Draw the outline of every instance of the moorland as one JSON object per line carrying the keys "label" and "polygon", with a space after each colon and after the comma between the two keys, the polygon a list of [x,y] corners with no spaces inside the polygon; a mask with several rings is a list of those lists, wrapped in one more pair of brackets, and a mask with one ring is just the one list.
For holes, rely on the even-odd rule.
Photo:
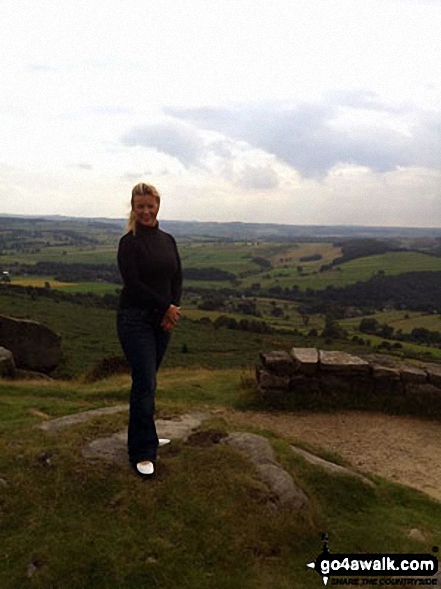
{"label": "moorland", "polygon": [[[62,336],[62,361],[48,382],[4,381],[0,383],[2,480],[0,503],[1,538],[0,585],[6,589],[31,588],[81,588],[204,587],[294,588],[320,586],[321,580],[306,569],[306,562],[319,553],[321,531],[328,531],[339,552],[426,552],[441,542],[441,504],[423,493],[368,473],[377,486],[370,491],[352,479],[325,474],[289,454],[289,444],[294,442],[344,465],[345,460],[327,447],[325,430],[322,443],[309,444],[289,430],[269,429],[254,391],[253,370],[261,351],[307,347],[344,350],[360,354],[379,352],[414,362],[441,362],[441,230],[385,228],[310,227],[162,222],[161,226],[177,237],[184,270],[183,318],[173,336],[159,382],[158,414],[166,417],[192,409],[212,411],[212,419],[203,428],[224,431],[240,428],[267,436],[282,463],[306,492],[313,506],[308,514],[268,514],[249,464],[227,448],[216,445],[205,448],[180,443],[164,460],[164,474],[149,486],[101,463],[87,469],[79,451],[85,442],[120,430],[126,423],[123,415],[100,418],[50,439],[33,427],[42,421],[75,412],[127,402],[129,375],[107,373],[103,360],[121,355],[115,328],[115,310],[121,285],[115,259],[118,240],[124,232],[124,220],[5,217],[0,218],[0,313],[41,321]],[[420,540],[408,534],[415,527],[421,532]]]}

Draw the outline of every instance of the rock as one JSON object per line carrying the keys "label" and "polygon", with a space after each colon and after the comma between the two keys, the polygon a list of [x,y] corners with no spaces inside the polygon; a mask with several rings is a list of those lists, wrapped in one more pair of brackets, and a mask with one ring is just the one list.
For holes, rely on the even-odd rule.
{"label": "rock", "polygon": [[410,538],[417,541],[422,543],[426,542],[426,539],[422,532],[418,529],[414,528],[409,531],[408,536]]}
{"label": "rock", "polygon": [[43,561],[33,559],[28,565],[27,570],[26,576],[30,579],[43,567],[44,563]]}
{"label": "rock", "polygon": [[229,435],[222,443],[232,446],[247,455],[254,464],[277,464],[274,452],[268,440],[262,436],[250,433],[240,432],[236,432]]}
{"label": "rock", "polygon": [[106,437],[100,438],[89,443],[82,449],[82,454],[84,458],[100,458],[106,461],[122,465],[126,465],[128,461],[127,446],[127,429]]}
{"label": "rock", "polygon": [[0,315],[0,344],[12,352],[17,367],[45,373],[50,372],[58,366],[60,360],[61,350],[61,337],[47,327],[35,321],[18,319],[10,317],[4,315]]}
{"label": "rock", "polygon": [[113,414],[128,410],[128,405],[118,405],[120,406],[109,407],[81,412],[55,419],[36,425],[35,427],[44,431],[51,432],[55,432],[66,427],[67,427],[88,421],[98,416]]}
{"label": "rock", "polygon": [[28,564],[26,576],[29,578],[32,578],[38,570],[39,567],[37,566],[32,562]]}
{"label": "rock", "polygon": [[291,353],[292,358],[293,356],[294,363],[299,371],[306,375],[313,375],[318,371],[319,353],[316,348],[292,348]]}
{"label": "rock", "polygon": [[345,374],[351,374],[368,373],[370,370],[370,366],[368,362],[358,357],[344,352],[336,351],[326,351],[320,350],[319,355],[320,371],[337,372]]}
{"label": "rock", "polygon": [[308,507],[308,499],[302,490],[295,485],[291,476],[281,466],[272,464],[258,464],[257,469],[259,479],[266,484],[274,495],[275,501],[277,505],[283,508],[302,509]]}
{"label": "rock", "polygon": [[230,446],[236,449],[248,457],[257,468],[257,476],[269,489],[272,495],[273,505],[277,507],[284,507],[296,509],[303,509],[309,506],[309,502],[306,496],[302,490],[296,486],[291,476],[282,467],[276,460],[275,455],[268,440],[262,436],[250,433],[242,432],[237,432],[231,434],[221,442]]}
{"label": "rock", "polygon": [[404,384],[398,379],[387,378],[385,379],[379,379],[375,380],[375,390],[374,388],[376,402],[373,408],[377,408],[383,411],[397,411],[401,412],[405,409],[406,399],[404,395]]}
{"label": "rock", "polygon": [[363,354],[363,358],[367,361],[372,365],[386,366],[392,368],[399,368],[402,364],[402,359],[396,357],[390,356],[384,354],[372,353],[367,354]]}
{"label": "rock", "polygon": [[320,383],[321,389],[325,397],[332,396],[337,400],[342,398],[342,397],[346,398],[351,395],[352,388],[352,384],[350,378],[344,376],[344,375],[328,373],[323,373],[320,379]]}
{"label": "rock", "polygon": [[320,393],[320,383],[318,379],[313,377],[309,377],[305,375],[300,374],[297,376],[295,376],[290,379],[289,390],[295,393],[296,395],[309,396]]}
{"label": "rock", "polygon": [[416,384],[410,383],[406,385],[406,405],[411,409],[412,413],[429,415],[440,414],[441,389],[431,384]]}
{"label": "rock", "polygon": [[374,379],[400,380],[400,372],[398,368],[393,368],[388,366],[372,365],[372,371]]}
{"label": "rock", "polygon": [[341,475],[341,474],[354,477],[358,479],[368,486],[374,488],[375,484],[370,480],[362,475],[353,471],[354,470],[349,469],[328,461],[295,446],[291,446],[292,451],[303,458],[308,462],[325,470],[330,473]]}
{"label": "rock", "polygon": [[[127,431],[126,429],[113,435],[95,440],[83,447],[82,452],[83,456],[87,459],[98,458],[121,465],[128,465],[127,444]],[[178,439],[185,440],[191,433],[195,429],[211,416],[207,414],[198,412],[187,413],[176,419],[170,420],[159,419],[155,421],[158,436],[174,440]]]}
{"label": "rock", "polygon": [[419,369],[419,368],[407,365],[400,366],[400,372],[401,378],[405,383],[409,382],[414,383],[418,383],[422,384],[427,382],[428,378],[426,371]]}
{"label": "rock", "polygon": [[435,386],[441,387],[441,364],[438,364],[430,363],[426,365],[426,370],[429,382]]}
{"label": "rock", "polygon": [[172,439],[186,440],[195,429],[199,427],[202,423],[210,418],[209,414],[195,411],[190,413],[184,414],[174,419],[157,419],[155,422],[159,438],[160,437]]}
{"label": "rock", "polygon": [[368,375],[362,375],[357,376],[353,376],[351,380],[353,398],[356,400],[364,399],[363,404],[366,409],[369,405],[370,401],[375,391],[375,381],[370,374]]}
{"label": "rock", "polygon": [[1,478],[0,479],[0,488],[5,488],[9,486],[9,484],[5,479]]}
{"label": "rock", "polygon": [[4,347],[0,347],[0,377],[5,377],[10,378],[14,377],[15,371],[15,364],[12,352]]}
{"label": "rock", "polygon": [[296,367],[294,363],[293,359],[287,352],[283,351],[272,351],[268,353],[260,353],[260,357],[264,367],[270,372],[282,376],[287,376],[292,375],[296,371]]}
{"label": "rock", "polygon": [[403,360],[375,354],[365,355],[361,358],[341,351],[326,351],[313,348],[292,348],[291,353],[293,361],[292,366],[285,352],[272,351],[268,354],[261,354],[262,361],[266,366],[256,368],[257,388],[261,400],[267,405],[281,410],[314,409],[352,409],[371,410],[422,415],[432,415],[438,418],[441,414],[441,364],[428,364],[424,370],[417,366],[404,364]]}

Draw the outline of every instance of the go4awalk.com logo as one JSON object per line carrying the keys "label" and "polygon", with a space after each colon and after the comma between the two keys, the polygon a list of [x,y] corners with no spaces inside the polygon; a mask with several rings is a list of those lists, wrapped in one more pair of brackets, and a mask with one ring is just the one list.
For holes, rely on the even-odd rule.
{"label": "go4awalk.com logo", "polygon": [[438,559],[430,554],[339,554],[329,552],[328,535],[323,533],[322,538],[323,548],[321,554],[313,561],[306,565],[321,575],[324,585],[327,585],[330,578],[333,585],[373,585],[436,586],[438,581],[434,576],[438,571]]}

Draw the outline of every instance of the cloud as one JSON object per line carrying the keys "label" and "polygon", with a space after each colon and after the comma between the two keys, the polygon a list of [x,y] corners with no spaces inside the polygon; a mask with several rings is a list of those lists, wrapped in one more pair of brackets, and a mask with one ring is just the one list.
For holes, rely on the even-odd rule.
{"label": "cloud", "polygon": [[152,148],[169,155],[177,159],[186,167],[193,165],[200,165],[202,157],[206,151],[204,141],[190,125],[176,121],[134,127],[128,133],[123,136],[122,140],[125,145],[132,146],[142,146],[148,148]]}
{"label": "cloud", "polygon": [[132,146],[140,146],[156,150],[167,155],[175,158],[187,168],[191,167],[195,170],[201,171],[215,177],[220,177],[242,188],[264,190],[277,187],[279,182],[277,173],[270,163],[266,163],[267,154],[253,154],[249,148],[241,148],[235,141],[218,139],[218,137],[207,137],[207,133],[182,122],[174,120],[165,123],[139,126],[133,128],[123,136],[122,140],[125,145]]}
{"label": "cloud", "polygon": [[229,108],[167,109],[166,113],[182,121],[190,122],[201,129],[223,133],[227,138],[246,142],[253,148],[261,149],[297,170],[305,177],[322,178],[337,164],[346,164],[367,167],[377,172],[391,171],[400,167],[418,166],[441,169],[441,113],[434,112],[429,114],[408,106],[392,106],[382,102],[373,92],[355,92],[348,93],[336,93],[321,102],[290,105],[281,102],[255,105],[241,105]]}
{"label": "cloud", "polygon": [[81,162],[80,163],[74,164],[73,163],[70,167],[76,168],[82,170],[92,170],[93,168],[92,164]]}
{"label": "cloud", "polygon": [[34,72],[57,72],[58,70],[59,69],[51,65],[42,63],[29,63],[27,67],[28,70]]}
{"label": "cloud", "polygon": [[260,190],[267,190],[275,188],[279,185],[279,178],[277,173],[270,165],[260,166],[245,164],[240,170],[231,170],[223,175],[224,177],[231,180],[235,184],[240,187],[247,189]]}

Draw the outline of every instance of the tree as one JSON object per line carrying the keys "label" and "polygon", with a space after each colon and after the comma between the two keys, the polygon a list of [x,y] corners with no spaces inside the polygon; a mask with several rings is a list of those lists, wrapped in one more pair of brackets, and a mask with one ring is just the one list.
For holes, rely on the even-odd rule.
{"label": "tree", "polygon": [[374,318],[368,317],[361,319],[358,330],[364,333],[373,334],[377,333],[377,332],[379,325],[378,321]]}

